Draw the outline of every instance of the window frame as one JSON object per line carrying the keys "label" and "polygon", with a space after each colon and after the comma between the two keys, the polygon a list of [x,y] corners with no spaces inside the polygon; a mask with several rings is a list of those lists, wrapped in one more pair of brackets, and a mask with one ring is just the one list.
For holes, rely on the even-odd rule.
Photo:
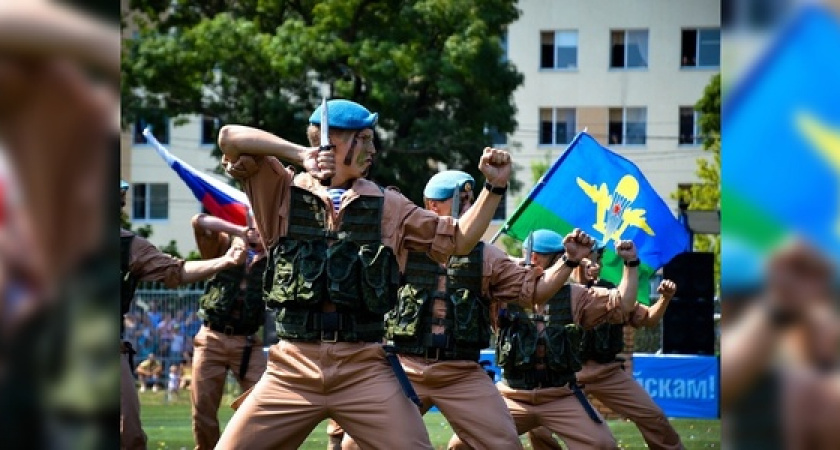
{"label": "window frame", "polygon": [[[170,212],[171,202],[171,190],[168,183],[164,182],[133,182],[131,186],[132,191],[131,222],[153,223],[165,223],[169,222],[171,216]],[[152,186],[166,186],[166,218],[151,218],[152,204]],[[135,205],[137,201],[136,193],[140,185],[144,186],[144,197],[143,201],[144,217],[137,217],[135,214]]]}
{"label": "window frame", "polygon": [[[650,28],[617,28],[615,29],[609,29],[610,37],[609,41],[608,64],[608,70],[613,71],[647,71],[650,67]],[[645,56],[645,66],[636,66],[632,67],[628,66],[628,49],[629,33],[632,32],[645,32],[647,39],[647,53]],[[614,32],[623,32],[624,43],[623,44],[623,56],[624,66],[612,66],[612,49],[613,47],[612,36]]]}
{"label": "window frame", "polygon": [[[566,146],[574,139],[574,135],[577,134],[577,107],[540,107],[538,110],[539,119],[538,134],[537,138],[539,147],[551,147]],[[562,143],[557,142],[557,125],[558,111],[571,111],[574,122],[572,125],[573,132],[571,137],[569,137],[568,142]],[[551,126],[551,143],[541,143],[542,127],[542,123],[541,110],[550,109],[552,113]]]}
{"label": "window frame", "polygon": [[[574,72],[579,70],[580,39],[579,30],[577,29],[556,29],[554,30],[540,30],[539,34],[540,42],[540,56],[538,64],[538,71],[545,71]],[[556,43],[558,33],[573,33],[575,38],[575,59],[573,67],[558,67],[557,51],[559,47]],[[544,33],[551,33],[552,37],[553,67],[543,67],[542,54],[542,37]]]}
{"label": "window frame", "polygon": [[[689,31],[694,33],[695,37],[694,55],[695,63],[694,65],[682,65],[682,59],[683,55],[679,54],[678,63],[681,70],[715,70],[720,68],[721,38],[721,29],[714,27],[688,27],[681,29],[680,38],[683,39],[684,32]],[[718,53],[718,61],[717,65],[700,65],[700,55],[701,41],[700,36],[702,31],[718,31],[718,41],[717,45]],[[681,40],[680,45],[680,53],[682,53],[683,47],[683,43]]]}
{"label": "window frame", "polygon": [[[608,147],[615,147],[613,146],[636,148],[645,148],[648,144],[648,139],[647,129],[648,121],[647,106],[623,106],[621,107],[608,107],[607,118],[607,143]],[[639,144],[637,143],[627,143],[627,127],[628,123],[627,118],[628,109],[641,109],[644,113],[644,143]],[[619,108],[622,112],[621,126],[622,130],[621,137],[621,143],[615,144],[609,142],[610,116],[610,110],[614,110]]]}
{"label": "window frame", "polygon": [[[147,126],[149,121],[139,116],[132,125],[132,147],[150,147],[151,145],[142,134],[142,126],[139,134],[137,128],[138,122],[145,122]],[[171,145],[172,138],[171,131],[172,133],[171,118],[164,115],[163,119],[166,129],[166,137],[165,141],[158,138],[159,142],[164,145]],[[138,135],[142,137],[143,142],[138,142]],[[155,133],[153,127],[153,136]]]}
{"label": "window frame", "polygon": [[684,143],[680,142],[681,138],[681,130],[678,130],[678,147],[697,147],[703,144],[703,139],[699,127],[699,121],[701,114],[700,112],[695,110],[692,106],[678,106],[678,113],[679,117],[681,120],[683,109],[690,109],[692,112],[692,121],[693,119],[692,128],[692,143]]}

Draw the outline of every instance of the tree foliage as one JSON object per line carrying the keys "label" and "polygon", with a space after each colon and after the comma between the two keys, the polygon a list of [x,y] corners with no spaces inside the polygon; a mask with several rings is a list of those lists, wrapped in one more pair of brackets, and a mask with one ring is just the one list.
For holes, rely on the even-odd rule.
{"label": "tree foliage", "polygon": [[[708,153],[707,157],[697,158],[697,175],[701,182],[694,185],[686,192],[677,192],[672,196],[688,203],[688,210],[720,210],[721,152],[721,141],[720,137],[721,127],[720,109],[721,105],[721,77],[718,73],[711,80],[704,90],[703,96],[696,104],[694,109],[700,113],[699,127],[704,138],[704,151]],[[696,235],[694,241],[694,251],[709,251],[715,253],[715,270],[716,280],[719,280],[720,270],[720,235]]]}
{"label": "tree foliage", "polygon": [[[160,113],[170,117],[194,113],[214,117],[222,124],[238,123],[260,128],[305,145],[305,128],[309,115],[321,100],[320,83],[330,85],[331,97],[352,99],[379,113],[378,156],[370,177],[384,185],[396,185],[413,200],[420,202],[423,184],[437,169],[437,162],[479,176],[477,166],[483,147],[490,145],[490,130],[508,134],[516,127],[512,94],[523,78],[503,57],[501,42],[505,27],[520,15],[513,0],[288,0],[196,1],[188,0],[131,0],[132,14],[125,16],[123,25],[132,20],[140,25],[138,38],[126,40],[123,55],[123,117],[128,121]],[[154,24],[144,18],[157,18]]]}

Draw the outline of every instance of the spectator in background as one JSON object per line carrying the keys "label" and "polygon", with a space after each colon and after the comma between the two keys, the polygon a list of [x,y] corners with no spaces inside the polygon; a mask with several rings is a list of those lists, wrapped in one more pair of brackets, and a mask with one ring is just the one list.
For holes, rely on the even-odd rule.
{"label": "spectator in background", "polygon": [[169,349],[169,358],[172,363],[175,363],[179,361],[183,358],[183,354],[186,338],[179,324],[175,323],[173,326],[173,333]]}
{"label": "spectator in background", "polygon": [[179,389],[183,390],[188,388],[191,386],[192,376],[192,357],[181,361],[181,377]]}
{"label": "spectator in background", "polygon": [[149,304],[149,308],[146,315],[149,319],[151,327],[156,329],[161,321],[162,317],[161,313],[158,311],[157,300],[152,300]]}
{"label": "spectator in background", "polygon": [[167,389],[167,401],[170,401],[174,399],[179,397],[179,391],[181,383],[181,369],[179,365],[175,364],[171,364],[169,369]]}
{"label": "spectator in background", "polygon": [[203,323],[198,317],[195,310],[190,310],[185,320],[185,327],[184,331],[187,336],[191,338],[197,334]]}
{"label": "spectator in background", "polygon": [[159,380],[163,370],[163,366],[156,358],[154,353],[150,353],[147,358],[139,364],[136,370],[137,376],[141,384],[140,392],[145,392],[148,384],[152,383],[152,391],[157,393]]}

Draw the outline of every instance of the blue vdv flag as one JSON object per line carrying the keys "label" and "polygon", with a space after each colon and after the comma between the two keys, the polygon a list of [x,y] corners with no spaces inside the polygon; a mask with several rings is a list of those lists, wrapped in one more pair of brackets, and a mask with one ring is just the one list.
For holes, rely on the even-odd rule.
{"label": "blue vdv flag", "polygon": [[689,236],[686,227],[677,220],[664,201],[632,162],[600,145],[592,136],[584,132],[576,136],[565,151],[543,176],[524,201],[507,221],[501,231],[523,242],[530,231],[545,228],[564,234],[578,227],[606,246],[602,261],[602,278],[619,284],[623,271],[623,262],[615,251],[615,242],[622,240],[631,240],[635,243],[640,263],[638,301],[644,304],[650,304],[649,277],[679,253],[689,250]]}
{"label": "blue vdv flag", "polygon": [[[840,250],[840,129],[840,24],[830,9],[817,5],[809,5],[799,10],[793,20],[785,26],[759,62],[724,101],[722,113],[722,194],[724,215],[736,223],[724,224],[724,229],[738,229],[738,213],[743,214],[746,209],[762,215],[765,225],[801,234],[822,245],[835,256]],[[761,233],[753,228],[740,231],[747,238]]]}

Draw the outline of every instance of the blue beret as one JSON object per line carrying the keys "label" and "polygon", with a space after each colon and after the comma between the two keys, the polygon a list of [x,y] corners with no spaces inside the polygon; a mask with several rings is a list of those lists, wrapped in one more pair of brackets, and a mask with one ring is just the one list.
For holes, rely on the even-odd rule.
{"label": "blue beret", "polygon": [[[372,113],[367,109],[358,103],[342,99],[335,99],[327,102],[328,106],[329,122],[329,126],[340,129],[359,130],[369,128],[373,128],[378,118],[378,113]],[[321,125],[321,107],[319,106],[312,114],[309,119],[310,124]]]}
{"label": "blue beret", "polygon": [[746,244],[734,238],[721,240],[721,291],[723,295],[740,294],[748,294],[760,290],[764,280],[764,263],[761,254]]}
{"label": "blue beret", "polygon": [[449,170],[435,174],[428,182],[423,193],[424,197],[431,200],[444,200],[453,197],[456,186],[462,191],[468,192],[475,188],[475,181],[473,177],[465,172],[454,170]]}
{"label": "blue beret", "polygon": [[533,246],[532,250],[537,253],[548,254],[561,252],[565,250],[563,244],[563,237],[559,234],[551,230],[545,229],[541,229],[533,232]]}
{"label": "blue beret", "polygon": [[122,180],[121,179],[120,185],[120,189],[121,191],[125,191],[129,189],[129,187],[130,187],[128,183]]}

